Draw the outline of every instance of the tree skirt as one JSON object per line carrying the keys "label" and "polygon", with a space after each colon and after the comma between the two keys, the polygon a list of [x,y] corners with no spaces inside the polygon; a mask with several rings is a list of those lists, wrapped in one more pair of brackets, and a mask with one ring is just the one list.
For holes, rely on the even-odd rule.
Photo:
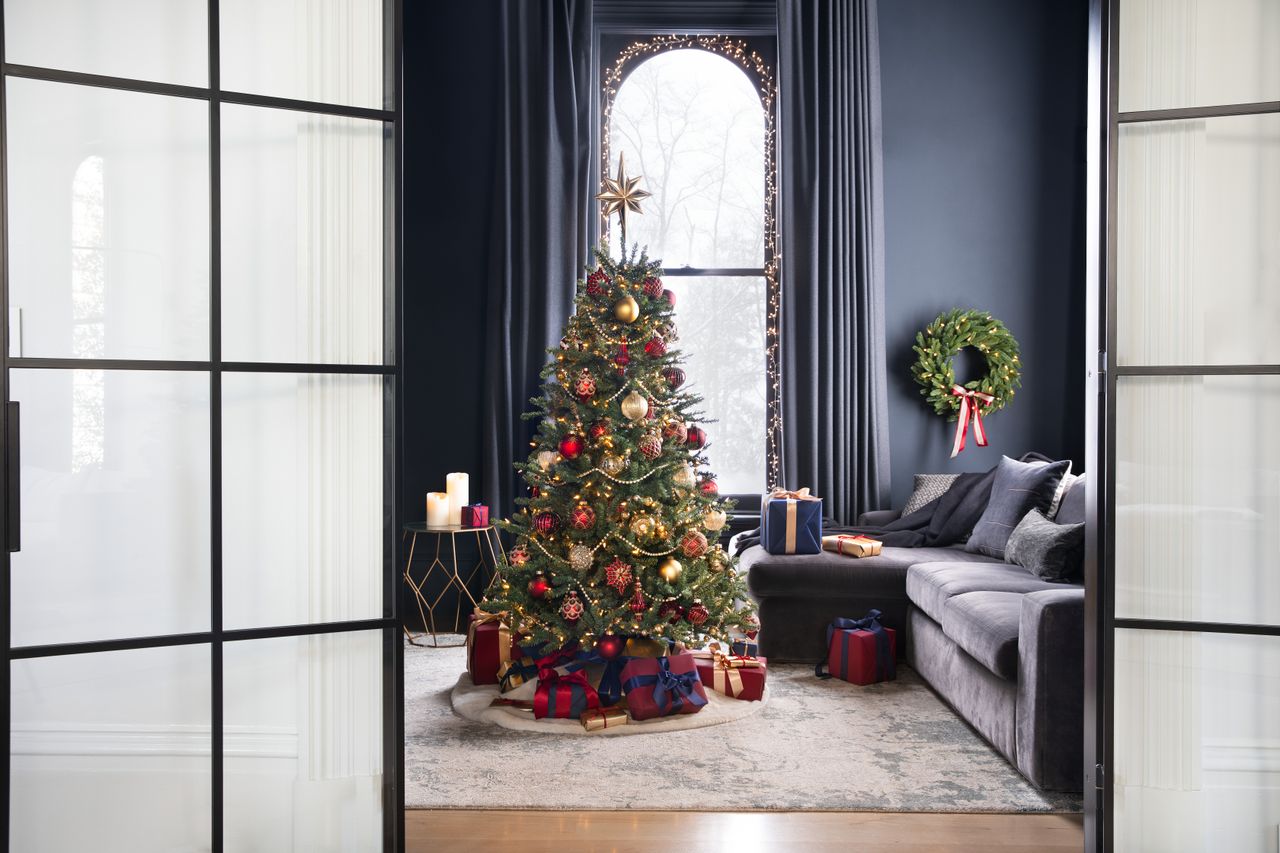
{"label": "tree skirt", "polygon": [[706,688],[708,703],[699,712],[643,721],[628,720],[627,724],[588,732],[577,719],[535,719],[531,711],[509,706],[491,706],[492,701],[500,695],[498,685],[474,685],[469,673],[462,672],[452,690],[450,698],[454,712],[467,719],[494,724],[503,728],[521,731],[592,737],[644,734],[702,728],[741,719],[759,711],[770,699],[767,685],[762,699],[758,701],[742,701],[726,697]]}

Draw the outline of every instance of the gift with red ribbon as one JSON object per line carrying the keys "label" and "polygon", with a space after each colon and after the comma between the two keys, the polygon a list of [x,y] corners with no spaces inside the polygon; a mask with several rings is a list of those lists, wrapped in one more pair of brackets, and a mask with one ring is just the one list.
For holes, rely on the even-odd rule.
{"label": "gift with red ribbon", "polygon": [[880,555],[884,543],[863,535],[840,534],[836,535],[824,536],[822,540],[824,550],[834,552],[838,554],[859,558]]}
{"label": "gift with red ribbon", "polygon": [[988,442],[982,420],[981,411],[984,406],[990,406],[995,400],[994,396],[956,384],[951,389],[952,395],[960,398],[960,408],[957,420],[957,426],[953,441],[952,458],[965,449],[969,420],[972,419],[975,442],[979,446],[987,446]]}
{"label": "gift with red ribbon", "polygon": [[816,554],[821,552],[822,526],[822,498],[811,495],[808,487],[796,491],[776,490],[763,496],[761,516],[761,544],[769,554]]}
{"label": "gift with red ribbon", "polygon": [[517,644],[518,634],[513,633],[506,622],[507,614],[503,613],[491,614],[476,610],[470,617],[467,636],[467,667],[475,684],[499,684],[499,669],[503,663],[521,657]]}
{"label": "gift with red ribbon", "polygon": [[757,701],[763,698],[767,674],[767,660],[763,658],[723,653],[719,643],[711,643],[707,651],[696,651],[691,653],[695,659],[698,673],[702,682],[718,693],[733,698],[749,701]]}
{"label": "gift with red ribbon", "polygon": [[620,674],[627,699],[627,706],[632,718],[638,721],[676,714],[697,713],[708,701],[692,654],[685,653],[657,658],[637,658],[629,660]]}
{"label": "gift with red ribbon", "polygon": [[596,690],[589,682],[584,672],[580,670],[564,674],[553,667],[540,667],[533,706],[534,718],[579,718],[585,712],[599,707],[599,698]]}

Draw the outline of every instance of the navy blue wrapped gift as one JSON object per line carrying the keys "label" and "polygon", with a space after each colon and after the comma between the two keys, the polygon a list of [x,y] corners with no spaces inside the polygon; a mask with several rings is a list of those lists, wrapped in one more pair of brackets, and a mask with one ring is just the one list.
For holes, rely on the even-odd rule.
{"label": "navy blue wrapped gift", "polygon": [[796,491],[777,490],[764,496],[761,517],[761,544],[769,554],[816,554],[822,551],[822,499],[809,494],[809,488]]}

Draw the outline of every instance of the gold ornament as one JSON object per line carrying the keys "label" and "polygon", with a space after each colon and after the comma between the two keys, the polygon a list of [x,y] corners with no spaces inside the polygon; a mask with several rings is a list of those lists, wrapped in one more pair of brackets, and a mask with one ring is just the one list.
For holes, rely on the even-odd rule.
{"label": "gold ornament", "polygon": [[712,531],[718,531],[723,528],[727,520],[727,514],[722,510],[713,507],[706,512],[704,516],[703,523],[706,529]]}
{"label": "gold ornament", "polygon": [[584,571],[592,565],[593,555],[591,548],[583,545],[575,545],[570,549],[569,556],[569,562],[572,568],[578,571]]}
{"label": "gold ornament", "polygon": [[624,416],[633,421],[638,421],[644,419],[647,415],[649,406],[647,399],[636,391],[632,390],[621,402],[621,410]]}
{"label": "gold ornament", "polygon": [[547,450],[542,450],[537,456],[537,461],[539,466],[544,472],[549,470],[555,463],[558,455],[555,451]]}
{"label": "gold ornament", "polygon": [[660,563],[658,569],[659,573],[663,580],[670,584],[674,583],[681,575],[683,571],[683,567],[681,563],[673,557],[669,556]]}
{"label": "gold ornament", "polygon": [[617,178],[610,178],[604,175],[603,181],[605,189],[595,197],[604,203],[604,214],[606,218],[614,214],[618,214],[621,228],[624,235],[626,228],[626,215],[628,210],[641,215],[640,201],[649,197],[650,193],[637,187],[642,177],[628,178],[625,173],[624,154],[620,151],[619,156]]}
{"label": "gold ornament", "polygon": [[630,529],[632,533],[637,539],[646,540],[653,538],[656,527],[656,521],[652,516],[646,515],[638,515],[630,522]]}
{"label": "gold ornament", "polygon": [[707,556],[709,568],[714,572],[722,572],[726,566],[725,561],[725,555],[721,546],[717,544],[712,549]]}
{"label": "gold ornament", "polygon": [[676,486],[687,489],[692,488],[696,482],[696,477],[695,472],[692,466],[686,463],[673,474],[673,482]]}
{"label": "gold ornament", "polygon": [[624,323],[629,324],[636,322],[640,316],[640,312],[639,305],[636,299],[629,295],[625,295],[614,304],[614,315],[617,320]]}
{"label": "gold ornament", "polygon": [[625,469],[627,464],[625,458],[612,454],[608,454],[601,460],[600,467],[607,475],[616,477],[622,473]]}

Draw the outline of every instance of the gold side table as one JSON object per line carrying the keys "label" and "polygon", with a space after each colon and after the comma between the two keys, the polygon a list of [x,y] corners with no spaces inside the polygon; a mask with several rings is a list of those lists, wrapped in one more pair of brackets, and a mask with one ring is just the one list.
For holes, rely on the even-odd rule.
{"label": "gold side table", "polygon": [[[407,560],[403,575],[405,581],[412,590],[426,631],[416,635],[405,626],[406,639],[410,644],[426,646],[418,641],[431,634],[433,648],[457,647],[464,644],[439,644],[435,621],[435,610],[451,587],[458,591],[455,618],[455,629],[460,621],[464,596],[471,603],[470,614],[479,604],[470,589],[478,574],[482,581],[489,575],[481,594],[481,598],[499,577],[502,566],[506,565],[505,553],[496,527],[429,526],[424,522],[410,522],[403,525],[402,540],[411,537]],[[457,537],[474,537],[479,555],[477,561],[464,576],[459,569]],[[420,576],[415,574],[414,562],[418,537],[434,537],[434,555]],[[432,599],[426,585],[438,569],[444,574],[444,584]],[[443,550],[446,537],[448,541],[447,563]]]}

